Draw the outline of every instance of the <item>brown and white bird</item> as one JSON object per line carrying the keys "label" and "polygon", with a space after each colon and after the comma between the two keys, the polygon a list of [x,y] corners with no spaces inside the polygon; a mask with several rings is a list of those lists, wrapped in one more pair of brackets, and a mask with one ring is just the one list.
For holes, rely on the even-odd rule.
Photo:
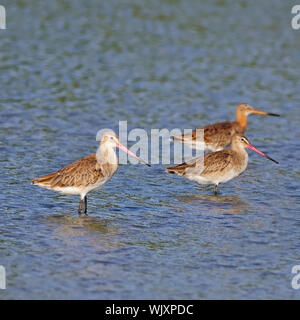
{"label": "brown and white bird", "polygon": [[100,144],[100,153],[92,154],[74,162],[63,168],[57,171],[44,176],[33,179],[32,184],[44,188],[49,189],[68,195],[80,195],[80,201],[78,211],[80,215],[84,206],[84,213],[87,214],[87,194],[100,188],[116,173],[118,166],[118,160],[115,149],[117,147],[148,166],[151,166],[121,144],[116,134],[112,131],[107,131],[102,137]]}
{"label": "brown and white bird", "polygon": [[217,194],[218,185],[229,181],[236,177],[246,170],[248,162],[248,154],[245,149],[248,148],[256,152],[262,156],[278,164],[279,163],[253,146],[246,137],[240,134],[235,134],[232,139],[231,148],[207,154],[203,157],[195,158],[188,162],[167,168],[168,173],[176,174],[184,177],[190,180],[195,181],[200,184],[211,184],[215,186],[214,193]]}
{"label": "brown and white bird", "polygon": [[204,149],[208,151],[217,151],[222,150],[226,147],[230,145],[232,138],[234,134],[239,133],[243,134],[247,128],[248,120],[248,115],[255,114],[267,116],[279,116],[278,114],[270,113],[263,111],[255,109],[248,104],[239,104],[236,109],[236,121],[229,121],[212,124],[198,129],[194,129],[190,134],[179,135],[172,138],[173,141],[179,141],[190,146],[195,149],[203,149],[203,137],[200,133],[200,129],[204,130]]}

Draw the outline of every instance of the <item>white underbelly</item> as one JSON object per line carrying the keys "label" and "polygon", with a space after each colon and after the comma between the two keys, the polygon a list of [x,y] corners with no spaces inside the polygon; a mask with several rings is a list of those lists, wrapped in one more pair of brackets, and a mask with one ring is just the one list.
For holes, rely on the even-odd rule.
{"label": "white underbelly", "polygon": [[109,179],[104,179],[100,181],[95,184],[86,186],[82,186],[74,187],[75,186],[69,187],[60,187],[50,188],[53,190],[61,193],[67,195],[79,195],[83,198],[84,196],[90,192],[93,192],[98,190],[110,179],[108,178]]}
{"label": "white underbelly", "polygon": [[48,188],[50,189],[61,193],[67,195],[77,195],[81,194],[82,190],[82,188],[78,187],[57,187],[53,188]]}
{"label": "white underbelly", "polygon": [[200,175],[190,175],[186,176],[188,179],[196,182],[203,185],[211,184],[215,185],[220,183],[224,183],[229,181],[238,176],[241,172],[238,172],[234,170],[230,170],[222,175],[220,175],[217,177],[211,178],[213,177],[204,177]]}
{"label": "white underbelly", "polygon": [[229,181],[236,177],[241,173],[234,170],[231,170],[229,171],[223,175],[217,178],[216,181],[219,183],[224,183]]}
{"label": "white underbelly", "polygon": [[213,152],[220,151],[224,149],[224,147],[216,146],[212,144],[207,144],[203,142],[197,141],[197,143],[191,140],[184,140],[184,144],[195,150],[200,150]]}
{"label": "white underbelly", "polygon": [[186,177],[190,180],[197,182],[197,183],[205,185],[210,184],[214,184],[214,182],[209,179],[206,178],[198,175],[187,175]]}

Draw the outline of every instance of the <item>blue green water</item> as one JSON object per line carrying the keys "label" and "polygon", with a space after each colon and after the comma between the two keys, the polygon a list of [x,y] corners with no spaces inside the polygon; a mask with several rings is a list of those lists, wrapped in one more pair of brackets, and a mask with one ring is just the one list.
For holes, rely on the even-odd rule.
{"label": "blue green water", "polygon": [[[291,28],[291,8],[294,2],[277,0],[264,1],[188,0],[150,1],[145,0],[109,1],[57,0],[49,1],[1,0],[7,11],[7,30],[0,30],[0,189],[0,265],[6,266],[7,290],[0,290],[0,299],[124,299],[217,299],[241,298],[300,299],[300,292],[291,288],[291,268],[300,263],[299,156],[299,114],[300,92],[299,88],[300,32]],[[193,128],[222,120],[234,119],[235,106],[240,102],[247,102],[257,108],[281,114],[281,118],[251,116],[246,134],[252,143],[280,162],[279,166],[251,152],[247,171],[235,180],[220,186],[221,195],[214,197],[211,187],[199,187],[192,182],[164,173],[164,166],[123,165],[103,190],[89,196],[89,217],[77,217],[78,196],[68,197],[31,186],[31,179],[58,169],[77,159],[96,151],[97,143],[95,139],[97,131],[106,127],[117,130],[119,120],[128,120],[128,129],[143,128],[149,132],[153,128]]]}

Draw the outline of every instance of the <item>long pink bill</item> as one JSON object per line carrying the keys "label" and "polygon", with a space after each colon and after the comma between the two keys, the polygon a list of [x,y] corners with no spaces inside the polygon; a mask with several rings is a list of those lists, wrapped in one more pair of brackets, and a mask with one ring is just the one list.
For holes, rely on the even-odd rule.
{"label": "long pink bill", "polygon": [[146,162],[142,159],[134,154],[133,152],[128,149],[123,145],[119,142],[117,145],[118,148],[127,153],[131,156],[135,158],[146,165],[150,167],[152,166]]}
{"label": "long pink bill", "polygon": [[253,145],[249,144],[248,144],[247,148],[248,148],[259,154],[264,157],[276,163],[277,164],[279,164],[279,162],[278,162],[267,155],[256,148]]}

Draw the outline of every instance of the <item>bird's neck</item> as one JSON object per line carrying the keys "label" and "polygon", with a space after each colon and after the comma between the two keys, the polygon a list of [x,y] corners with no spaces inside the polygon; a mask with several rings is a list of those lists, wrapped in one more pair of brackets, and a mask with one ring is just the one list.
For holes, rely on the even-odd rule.
{"label": "bird's neck", "polygon": [[241,132],[244,132],[246,130],[247,126],[247,114],[246,116],[245,112],[242,112],[238,110],[236,112],[236,121],[239,128],[240,133]]}
{"label": "bird's neck", "polygon": [[237,154],[240,161],[245,162],[247,165],[248,159],[248,154],[244,147],[242,146],[238,143],[234,141],[232,143],[231,149]]}
{"label": "bird's neck", "polygon": [[118,158],[115,151],[113,147],[105,145],[100,145],[100,152],[97,153],[97,161],[102,170],[105,175],[109,176],[111,175],[117,170],[118,166]]}

